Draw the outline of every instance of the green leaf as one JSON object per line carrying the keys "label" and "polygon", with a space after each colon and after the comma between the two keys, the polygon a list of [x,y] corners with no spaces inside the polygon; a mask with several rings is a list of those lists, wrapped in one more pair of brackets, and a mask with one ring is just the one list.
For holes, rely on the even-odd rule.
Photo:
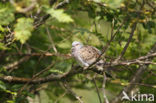
{"label": "green leaf", "polygon": [[55,69],[51,69],[50,72],[55,73],[63,74],[63,72],[59,70]]}
{"label": "green leaf", "polygon": [[5,90],[6,90],[6,88],[5,84],[1,81],[0,82],[0,89]]}
{"label": "green leaf", "polygon": [[3,50],[10,49],[8,48],[2,43],[0,43],[0,50]]}
{"label": "green leaf", "polygon": [[29,18],[21,18],[17,20],[17,24],[15,26],[15,38],[21,42],[22,44],[26,42],[26,40],[28,40],[31,35],[31,31],[33,30],[33,19]]}
{"label": "green leaf", "polygon": [[68,14],[64,13],[64,11],[65,10],[61,9],[56,10],[52,8],[53,9],[48,9],[47,12],[49,14],[54,18],[58,20],[59,22],[68,23],[73,22],[73,20]]}
{"label": "green leaf", "polygon": [[114,9],[120,7],[123,1],[124,0],[102,0],[102,2],[106,3],[110,8]]}
{"label": "green leaf", "polygon": [[14,14],[15,9],[14,9],[12,5],[8,4],[1,4],[0,2],[0,25],[7,25],[15,19]]}
{"label": "green leaf", "polygon": [[1,26],[3,25],[0,25],[0,31],[4,32],[5,30],[6,29]]}

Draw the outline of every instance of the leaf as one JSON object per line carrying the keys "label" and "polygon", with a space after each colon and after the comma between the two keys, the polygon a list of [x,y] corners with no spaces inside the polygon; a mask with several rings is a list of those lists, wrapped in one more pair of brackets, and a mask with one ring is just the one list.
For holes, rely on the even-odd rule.
{"label": "leaf", "polygon": [[6,88],[5,84],[1,81],[0,82],[0,89],[5,90],[6,90]]}
{"label": "leaf", "polygon": [[122,5],[123,0],[102,0],[102,2],[106,3],[110,8],[114,9],[119,7],[123,5],[123,3]]}
{"label": "leaf", "polygon": [[53,9],[48,9],[47,12],[49,14],[54,18],[58,20],[59,22],[68,23],[73,22],[73,20],[68,14],[64,13],[64,11],[65,10],[61,9],[56,10],[52,8]]}
{"label": "leaf", "polygon": [[154,88],[156,88],[156,85],[153,85],[155,86],[151,86]]}
{"label": "leaf", "polygon": [[15,9],[11,6],[13,5],[7,4],[1,4],[0,2],[0,25],[7,25],[11,22],[14,21],[15,17],[14,18],[14,13]]}
{"label": "leaf", "polygon": [[55,69],[51,69],[50,72],[55,73],[63,74],[63,72],[59,70]]}
{"label": "leaf", "polygon": [[71,43],[68,41],[64,41],[66,42],[61,42],[57,43],[57,46],[60,48],[64,49],[71,48]]}
{"label": "leaf", "polygon": [[1,26],[3,25],[0,25],[0,31],[4,32],[5,30],[6,29]]}
{"label": "leaf", "polygon": [[22,44],[26,42],[26,40],[28,40],[29,39],[31,35],[31,31],[33,30],[33,19],[29,18],[21,18],[17,20],[17,24],[15,26],[15,38],[21,42]]}
{"label": "leaf", "polygon": [[8,48],[2,43],[0,43],[0,50],[3,50],[10,49]]}

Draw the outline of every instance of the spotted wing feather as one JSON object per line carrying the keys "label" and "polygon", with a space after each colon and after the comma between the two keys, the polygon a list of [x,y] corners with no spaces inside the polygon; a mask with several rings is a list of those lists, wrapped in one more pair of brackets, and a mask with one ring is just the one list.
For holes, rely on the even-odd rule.
{"label": "spotted wing feather", "polygon": [[95,60],[99,57],[100,53],[100,52],[97,48],[90,46],[86,46],[82,47],[79,51],[80,56],[83,60],[83,61],[89,64],[93,64],[91,63],[95,62]]}

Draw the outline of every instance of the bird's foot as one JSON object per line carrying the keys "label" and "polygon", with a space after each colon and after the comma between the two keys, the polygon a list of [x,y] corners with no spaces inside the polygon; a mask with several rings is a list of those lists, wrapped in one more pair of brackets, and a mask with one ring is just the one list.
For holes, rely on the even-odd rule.
{"label": "bird's foot", "polygon": [[83,67],[84,70],[87,70],[88,68],[88,66]]}

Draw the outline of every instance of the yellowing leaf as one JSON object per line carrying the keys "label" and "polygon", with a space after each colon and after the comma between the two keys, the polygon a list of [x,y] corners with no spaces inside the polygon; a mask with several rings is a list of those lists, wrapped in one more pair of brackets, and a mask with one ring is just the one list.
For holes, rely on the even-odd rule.
{"label": "yellowing leaf", "polygon": [[26,42],[26,40],[28,40],[31,35],[31,31],[33,30],[33,20],[29,18],[21,18],[17,20],[17,24],[15,26],[15,38],[21,42],[22,44]]}
{"label": "yellowing leaf", "polygon": [[73,22],[73,20],[68,14],[64,13],[64,10],[60,9],[57,10],[53,9],[48,9],[47,12],[49,14],[54,18],[56,19],[60,22],[66,23]]}
{"label": "yellowing leaf", "polygon": [[[125,0],[100,0],[103,2],[107,4],[110,8],[115,9],[119,7],[124,5],[121,3]],[[123,5],[121,5],[121,4],[122,4]]]}
{"label": "yellowing leaf", "polygon": [[151,86],[154,88],[156,88],[156,85],[153,85],[155,86]]}
{"label": "yellowing leaf", "polygon": [[121,83],[121,85],[125,86],[129,85],[129,83]]}
{"label": "yellowing leaf", "polygon": [[71,48],[71,43],[69,41],[65,41],[63,42],[57,43],[57,46],[64,49]]}

